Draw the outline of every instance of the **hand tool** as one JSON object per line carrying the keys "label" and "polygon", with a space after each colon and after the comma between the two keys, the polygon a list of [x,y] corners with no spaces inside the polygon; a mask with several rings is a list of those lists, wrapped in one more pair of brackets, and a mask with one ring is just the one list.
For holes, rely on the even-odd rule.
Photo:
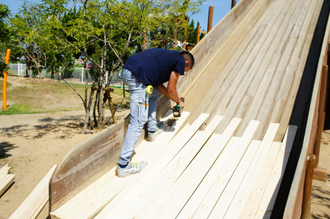
{"label": "hand tool", "polygon": [[[178,103],[177,105],[172,108],[174,118],[175,117],[181,117],[182,108],[181,107]],[[181,97],[181,101],[184,102],[184,99],[182,98]]]}

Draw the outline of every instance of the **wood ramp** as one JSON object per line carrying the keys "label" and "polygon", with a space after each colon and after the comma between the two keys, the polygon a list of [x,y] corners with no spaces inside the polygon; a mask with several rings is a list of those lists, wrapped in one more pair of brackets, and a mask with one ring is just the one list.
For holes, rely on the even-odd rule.
{"label": "wood ramp", "polygon": [[[168,115],[162,119],[168,123],[167,130],[153,143],[142,141],[136,148],[132,161],[147,160],[148,166],[139,174],[123,178],[115,177],[115,168],[126,127],[123,122],[99,134],[99,141],[96,137],[87,143],[80,145],[67,155],[55,171],[50,182],[50,210],[52,218],[70,219],[77,218],[228,218],[270,218],[298,127],[289,125],[291,114],[307,58],[313,36],[323,2],[319,0],[241,0],[192,51],[197,62],[193,70],[179,80],[178,91],[186,97],[185,112],[181,118],[176,119]],[[161,97],[158,106],[158,117],[162,116],[168,109],[170,104],[166,98]],[[93,183],[85,184],[85,180],[102,169],[107,165],[107,172]]]}

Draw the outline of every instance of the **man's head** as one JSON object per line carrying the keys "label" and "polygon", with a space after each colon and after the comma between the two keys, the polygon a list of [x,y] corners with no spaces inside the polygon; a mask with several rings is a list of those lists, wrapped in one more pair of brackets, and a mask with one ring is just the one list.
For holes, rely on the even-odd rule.
{"label": "man's head", "polygon": [[195,62],[194,57],[192,54],[187,51],[183,51],[179,53],[182,55],[186,62],[185,69],[186,72],[193,68]]}

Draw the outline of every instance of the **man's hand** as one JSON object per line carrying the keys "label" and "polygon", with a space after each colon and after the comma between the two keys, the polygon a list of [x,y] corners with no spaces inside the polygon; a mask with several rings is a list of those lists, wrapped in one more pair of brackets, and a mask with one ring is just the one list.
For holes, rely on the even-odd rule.
{"label": "man's hand", "polygon": [[[180,102],[176,104],[180,105],[180,106],[183,110],[184,107],[185,97],[181,96],[179,96],[180,100]],[[182,100],[183,98],[183,102]]]}

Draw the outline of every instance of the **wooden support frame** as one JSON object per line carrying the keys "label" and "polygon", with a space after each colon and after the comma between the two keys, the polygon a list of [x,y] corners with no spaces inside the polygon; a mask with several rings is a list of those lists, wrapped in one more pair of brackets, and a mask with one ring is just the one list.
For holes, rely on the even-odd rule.
{"label": "wooden support frame", "polygon": [[307,163],[307,156],[308,152],[313,152],[316,138],[317,134],[317,127],[319,118],[317,114],[319,110],[320,105],[320,101],[319,101],[321,93],[320,91],[322,79],[323,66],[327,64],[327,55],[329,46],[330,30],[330,21],[328,17],[328,20],[319,59],[314,85],[310,107],[302,148],[291,187],[284,211],[283,218],[291,219],[292,218],[303,218],[308,217],[308,212],[302,212],[302,209],[304,194],[307,191],[304,191],[304,184],[306,175]]}

